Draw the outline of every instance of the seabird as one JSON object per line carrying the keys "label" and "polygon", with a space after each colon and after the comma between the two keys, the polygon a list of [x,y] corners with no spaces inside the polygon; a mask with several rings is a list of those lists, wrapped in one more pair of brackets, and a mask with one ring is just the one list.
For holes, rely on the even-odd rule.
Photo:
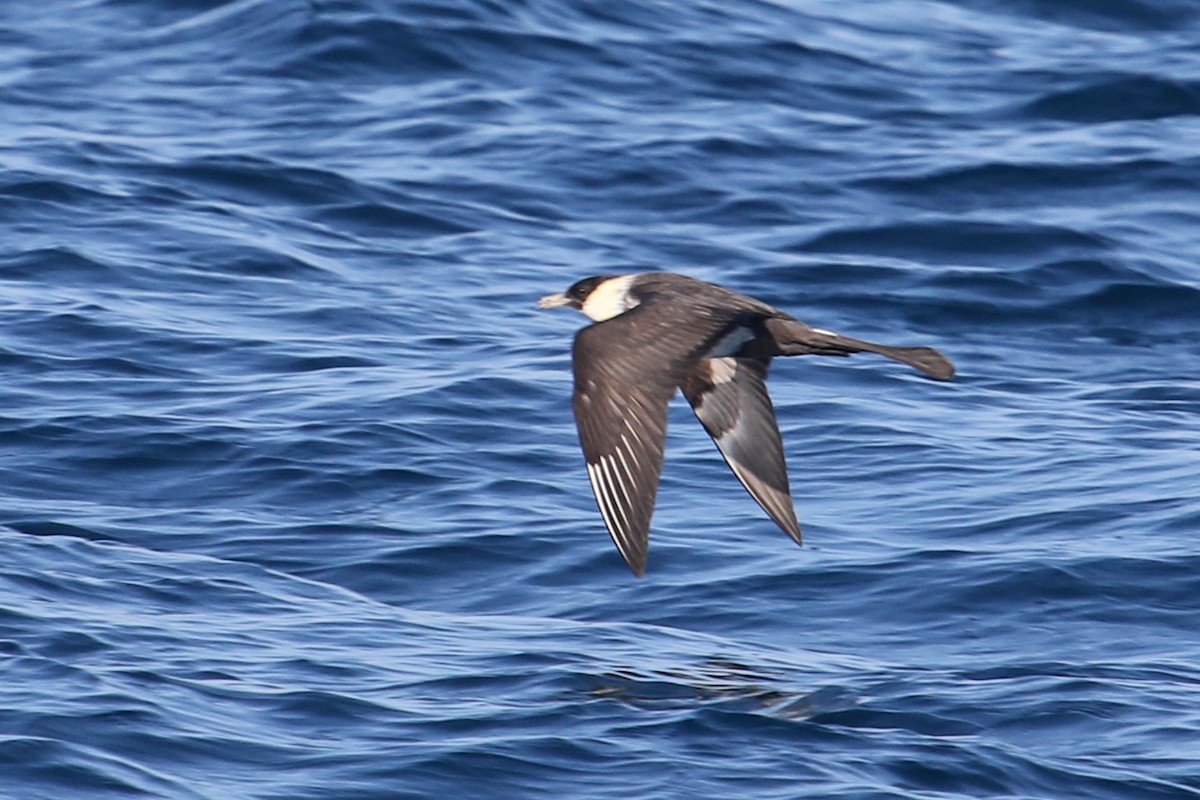
{"label": "seabird", "polygon": [[894,347],[857,339],[810,326],[765,303],[714,284],[679,274],[653,272],[622,275],[600,275],[579,280],[564,292],[542,296],[537,308],[574,307],[595,322],[576,334],[572,351],[574,378],[573,408],[587,472],[602,518],[618,550],[637,577],[646,570],[650,525],[662,466],[669,400],[680,389],[738,479],[776,524],[798,544],[803,542],[790,493],[780,432],[765,382],[772,357],[807,355],[846,356],[860,352],[875,353],[910,366],[937,380],[951,380],[955,370],[949,359],[930,347]]}

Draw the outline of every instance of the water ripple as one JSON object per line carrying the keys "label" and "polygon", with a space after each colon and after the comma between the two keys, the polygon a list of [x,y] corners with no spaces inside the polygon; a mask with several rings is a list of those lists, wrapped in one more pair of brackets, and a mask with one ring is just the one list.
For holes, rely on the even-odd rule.
{"label": "water ripple", "polygon": [[[7,796],[306,797],[980,797],[1190,798],[1198,794],[1195,636],[1198,414],[1197,21],[1190,2],[830,3],[443,2],[360,0],[92,0],[0,7],[0,222],[0,436],[0,711],[0,760]],[[744,494],[686,407],[674,405],[647,579],[632,579],[609,543],[587,486],[570,408],[570,341],[582,318],[534,311],[535,298],[586,275],[651,269],[680,270],[755,294],[816,325],[880,341],[941,347],[960,365],[955,383],[933,383],[880,359],[789,359],[772,367],[772,388],[807,546],[793,546]]]}

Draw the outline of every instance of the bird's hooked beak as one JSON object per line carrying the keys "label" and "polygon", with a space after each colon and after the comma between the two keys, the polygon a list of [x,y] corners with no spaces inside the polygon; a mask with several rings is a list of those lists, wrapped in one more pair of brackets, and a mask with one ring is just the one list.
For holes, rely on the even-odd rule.
{"label": "bird's hooked beak", "polygon": [[565,292],[560,292],[541,297],[537,304],[537,309],[547,309],[571,306],[572,301]]}

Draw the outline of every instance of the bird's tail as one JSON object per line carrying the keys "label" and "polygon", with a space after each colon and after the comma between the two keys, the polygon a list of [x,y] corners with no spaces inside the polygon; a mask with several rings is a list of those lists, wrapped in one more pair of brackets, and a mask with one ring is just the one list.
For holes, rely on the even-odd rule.
{"label": "bird's tail", "polygon": [[930,347],[895,347],[853,338],[809,326],[796,320],[772,319],[765,322],[779,348],[779,355],[810,355],[847,356],[859,352],[875,353],[912,367],[937,380],[950,380],[955,375],[955,368],[952,362],[937,350]]}

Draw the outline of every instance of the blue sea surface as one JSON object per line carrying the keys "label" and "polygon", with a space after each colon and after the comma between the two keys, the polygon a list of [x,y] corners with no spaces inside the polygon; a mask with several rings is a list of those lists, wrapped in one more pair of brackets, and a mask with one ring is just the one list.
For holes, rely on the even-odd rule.
{"label": "blue sea surface", "polygon": [[[512,0],[48,0],[0,5],[0,797],[7,799],[780,798],[1200,798],[1200,5],[1192,0]],[[571,415],[570,342],[583,316],[534,310],[536,299],[588,275],[658,270],[685,272],[757,296],[817,326],[892,344],[937,346],[957,362],[959,379],[941,384],[876,357],[778,359],[770,380],[807,545],[797,549],[744,493],[683,401],[675,402],[646,578],[635,579],[610,543],[592,498]]]}

